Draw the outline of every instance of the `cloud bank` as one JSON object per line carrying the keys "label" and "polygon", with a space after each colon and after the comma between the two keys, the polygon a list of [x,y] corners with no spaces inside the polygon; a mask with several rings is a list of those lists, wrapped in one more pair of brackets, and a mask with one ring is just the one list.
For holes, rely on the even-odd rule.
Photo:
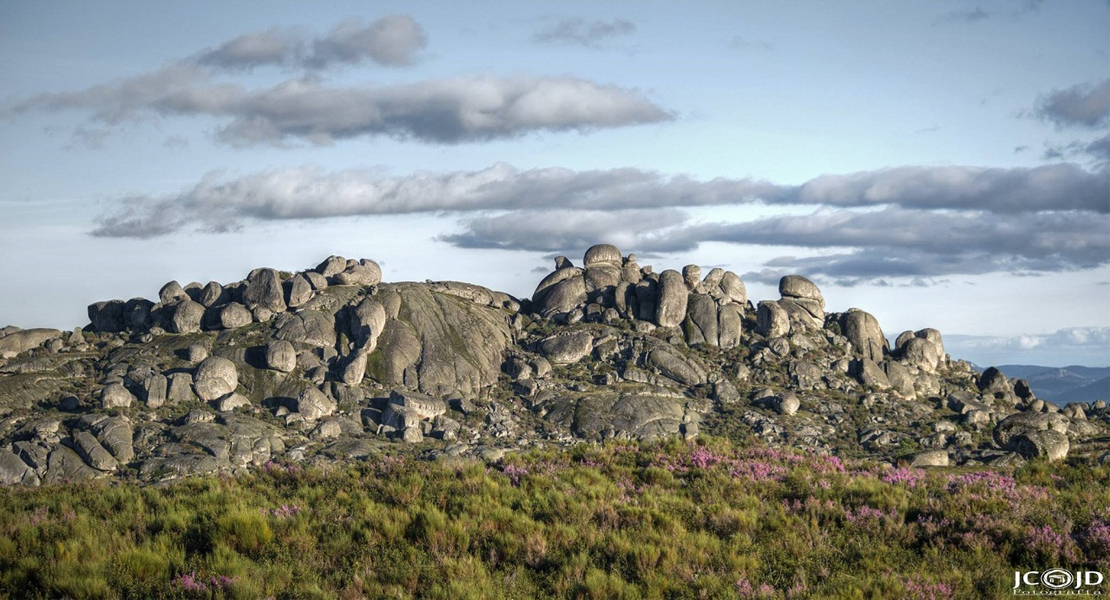
{"label": "cloud bank", "polygon": [[[673,121],[676,116],[632,89],[571,77],[499,77],[491,75],[432,79],[404,85],[380,86],[336,86],[327,84],[318,73],[339,66],[354,66],[369,62],[394,68],[412,64],[427,42],[423,29],[408,16],[392,15],[366,25],[357,19],[346,19],[326,35],[310,39],[294,31],[277,28],[246,34],[151,72],[74,91],[43,93],[0,106],[0,118],[13,118],[30,113],[82,112],[97,127],[154,119],[205,117],[217,120],[215,139],[234,147],[304,143],[321,145],[352,138],[378,136],[436,144],[455,144],[517,138],[531,133],[576,131],[583,134],[601,129]],[[262,67],[300,68],[309,72],[268,87],[256,88],[218,79],[218,75],[232,75]],[[585,34],[605,37],[605,30],[589,26]]]}
{"label": "cloud bank", "polygon": [[306,69],[325,69],[341,65],[356,65],[369,61],[381,66],[394,67],[409,66],[415,62],[417,53],[427,45],[427,37],[421,26],[408,16],[391,14],[365,26],[356,16],[340,22],[328,35],[307,39],[296,31],[277,28],[241,35],[221,44],[215,48],[202,51],[195,59],[196,64],[223,70],[249,70],[257,67],[272,66]]}
{"label": "cloud bank", "polygon": [[1063,329],[1047,334],[1028,334],[1008,337],[953,335],[945,335],[945,346],[953,356],[965,357],[986,367],[993,358],[994,364],[1016,363],[1035,364],[1062,367],[1075,364],[1089,366],[1105,366],[1106,357],[1110,356],[1110,327],[1076,327]]}
{"label": "cloud bank", "polygon": [[149,74],[73,92],[40,94],[0,111],[10,116],[35,111],[88,111],[93,121],[111,125],[150,118],[210,116],[227,122],[217,130],[217,139],[234,146],[275,145],[296,141],[322,145],[349,138],[381,136],[439,144],[452,144],[514,138],[538,131],[587,133],[599,129],[671,121],[675,116],[632,90],[569,77],[534,78],[462,77],[383,87],[331,87],[312,77],[289,80],[268,89],[249,90],[237,84],[214,82],[197,68],[174,65]]}
{"label": "cloud bank", "polygon": [[635,23],[621,19],[614,19],[610,21],[596,21],[588,22],[579,18],[562,19],[553,25],[538,32],[533,37],[534,41],[540,43],[553,43],[579,45],[590,48],[599,48],[604,43],[621,36],[630,35],[636,31]]}
{"label": "cloud bank", "polygon": [[[785,270],[814,274],[848,285],[887,277],[930,278],[954,274],[1005,272],[1056,272],[1099,267],[1110,262],[1110,170],[1090,171],[1068,163],[1031,168],[907,167],[844,175],[824,175],[794,187],[749,179],[698,179],[631,168],[583,171],[555,168],[523,170],[501,163],[482,170],[388,176],[372,170],[329,171],[313,166],[267,171],[231,178],[213,172],[194,185],[168,197],[134,196],[120,199],[100,220],[93,236],[150,238],[190,227],[213,231],[232,229],[250,221],[423,213],[457,215],[460,230],[441,234],[440,240],[462,247],[558,252],[581,248],[598,239],[619,240],[623,247],[650,252],[689,251],[705,241],[821,251],[821,256],[778,259],[766,265],[769,274]],[[815,207],[810,213],[778,215],[738,222],[694,222],[686,208],[740,205]]]}
{"label": "cloud bank", "polygon": [[1038,118],[1053,123],[1059,128],[1074,126],[1089,128],[1099,128],[1110,125],[1110,78],[1097,83],[1080,84],[1061,90],[1057,90],[1041,96],[1036,103],[1034,113]]}

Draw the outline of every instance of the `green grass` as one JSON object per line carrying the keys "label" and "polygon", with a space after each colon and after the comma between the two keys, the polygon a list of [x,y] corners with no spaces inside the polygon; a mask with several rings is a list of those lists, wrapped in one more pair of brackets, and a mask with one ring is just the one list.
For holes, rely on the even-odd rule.
{"label": "green grass", "polygon": [[1009,595],[1014,571],[1059,568],[1110,571],[1110,470],[1104,467],[1032,463],[1014,472],[885,470],[876,465],[709,439],[694,443],[580,445],[566,452],[534,452],[491,467],[472,461],[427,462],[383,455],[357,465],[322,470],[272,464],[252,476],[194,478],[163,486],[87,484],[0,488],[0,596],[19,598],[405,598],[574,597],[579,598],[790,597],[853,598],[999,598]]}

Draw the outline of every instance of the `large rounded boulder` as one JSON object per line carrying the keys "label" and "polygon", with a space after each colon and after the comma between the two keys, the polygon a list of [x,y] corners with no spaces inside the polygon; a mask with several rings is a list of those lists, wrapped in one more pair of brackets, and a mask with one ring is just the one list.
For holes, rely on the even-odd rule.
{"label": "large rounded boulder", "polygon": [[591,247],[585,252],[583,263],[585,267],[604,265],[615,266],[613,267],[621,268],[623,259],[620,250],[615,246],[608,244],[598,244]]}
{"label": "large rounded boulder", "polygon": [[877,363],[882,361],[884,357],[889,351],[889,346],[876,317],[860,309],[852,308],[842,315],[840,321],[842,333],[849,341],[856,353]]}
{"label": "large rounded boulder", "polygon": [[767,338],[775,338],[787,335],[790,331],[790,322],[788,313],[776,301],[761,301],[758,306],[757,313],[757,332]]}
{"label": "large rounded boulder", "polygon": [[230,360],[217,356],[210,356],[198,365],[194,378],[194,388],[198,397],[205,401],[212,401],[235,391],[238,385],[238,373],[236,365]]}

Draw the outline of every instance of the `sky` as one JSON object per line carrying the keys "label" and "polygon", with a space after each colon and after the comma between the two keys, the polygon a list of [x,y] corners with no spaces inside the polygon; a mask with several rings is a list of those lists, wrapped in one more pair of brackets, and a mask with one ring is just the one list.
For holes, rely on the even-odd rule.
{"label": "sky", "polygon": [[109,298],[154,297],[166,280],[235,282],[259,265],[300,271],[332,254],[377,260],[387,281],[462,279],[527,298],[561,253],[577,262],[593,243],[612,243],[656,268],[721,267],[740,273],[753,300],[776,299],[779,277],[799,272],[819,283],[830,311],[859,307],[876,315],[887,336],[931,326],[945,333],[949,354],[981,364],[1110,365],[1110,3],[1106,0],[674,2],[60,2],[0,3],[0,276],[0,325],[70,328],[87,323],[86,305]]}

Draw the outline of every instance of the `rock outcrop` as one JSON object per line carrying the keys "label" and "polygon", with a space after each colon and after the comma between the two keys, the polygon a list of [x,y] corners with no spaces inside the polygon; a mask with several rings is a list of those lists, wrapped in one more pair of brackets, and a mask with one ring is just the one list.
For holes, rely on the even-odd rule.
{"label": "rock outcrop", "polygon": [[584,440],[694,438],[701,433],[750,436],[770,445],[934,467],[983,463],[1004,465],[1024,460],[1084,460],[1107,453],[1100,441],[1110,425],[1106,402],[1059,407],[1036,398],[1027,384],[991,368],[981,374],[946,355],[942,337],[934,328],[903,332],[890,346],[876,316],[859,309],[827,313],[825,297],[812,280],[796,275],[780,279],[779,298],[750,303],[745,285],[734,272],[691,265],[658,272],[610,244],[588,248],[579,268],[561,256],[529,300],[460,281],[383,283],[376,262],[332,256],[312,269],[289,273],[263,267],[237,283],[166,283],[154,299],[111,300],[90,305],[88,326],[72,330],[0,328],[0,483],[25,485],[104,478],[163,479],[264,464],[268,461],[330,463],[365,458],[388,444],[425,456],[497,456],[514,449],[567,446]]}

